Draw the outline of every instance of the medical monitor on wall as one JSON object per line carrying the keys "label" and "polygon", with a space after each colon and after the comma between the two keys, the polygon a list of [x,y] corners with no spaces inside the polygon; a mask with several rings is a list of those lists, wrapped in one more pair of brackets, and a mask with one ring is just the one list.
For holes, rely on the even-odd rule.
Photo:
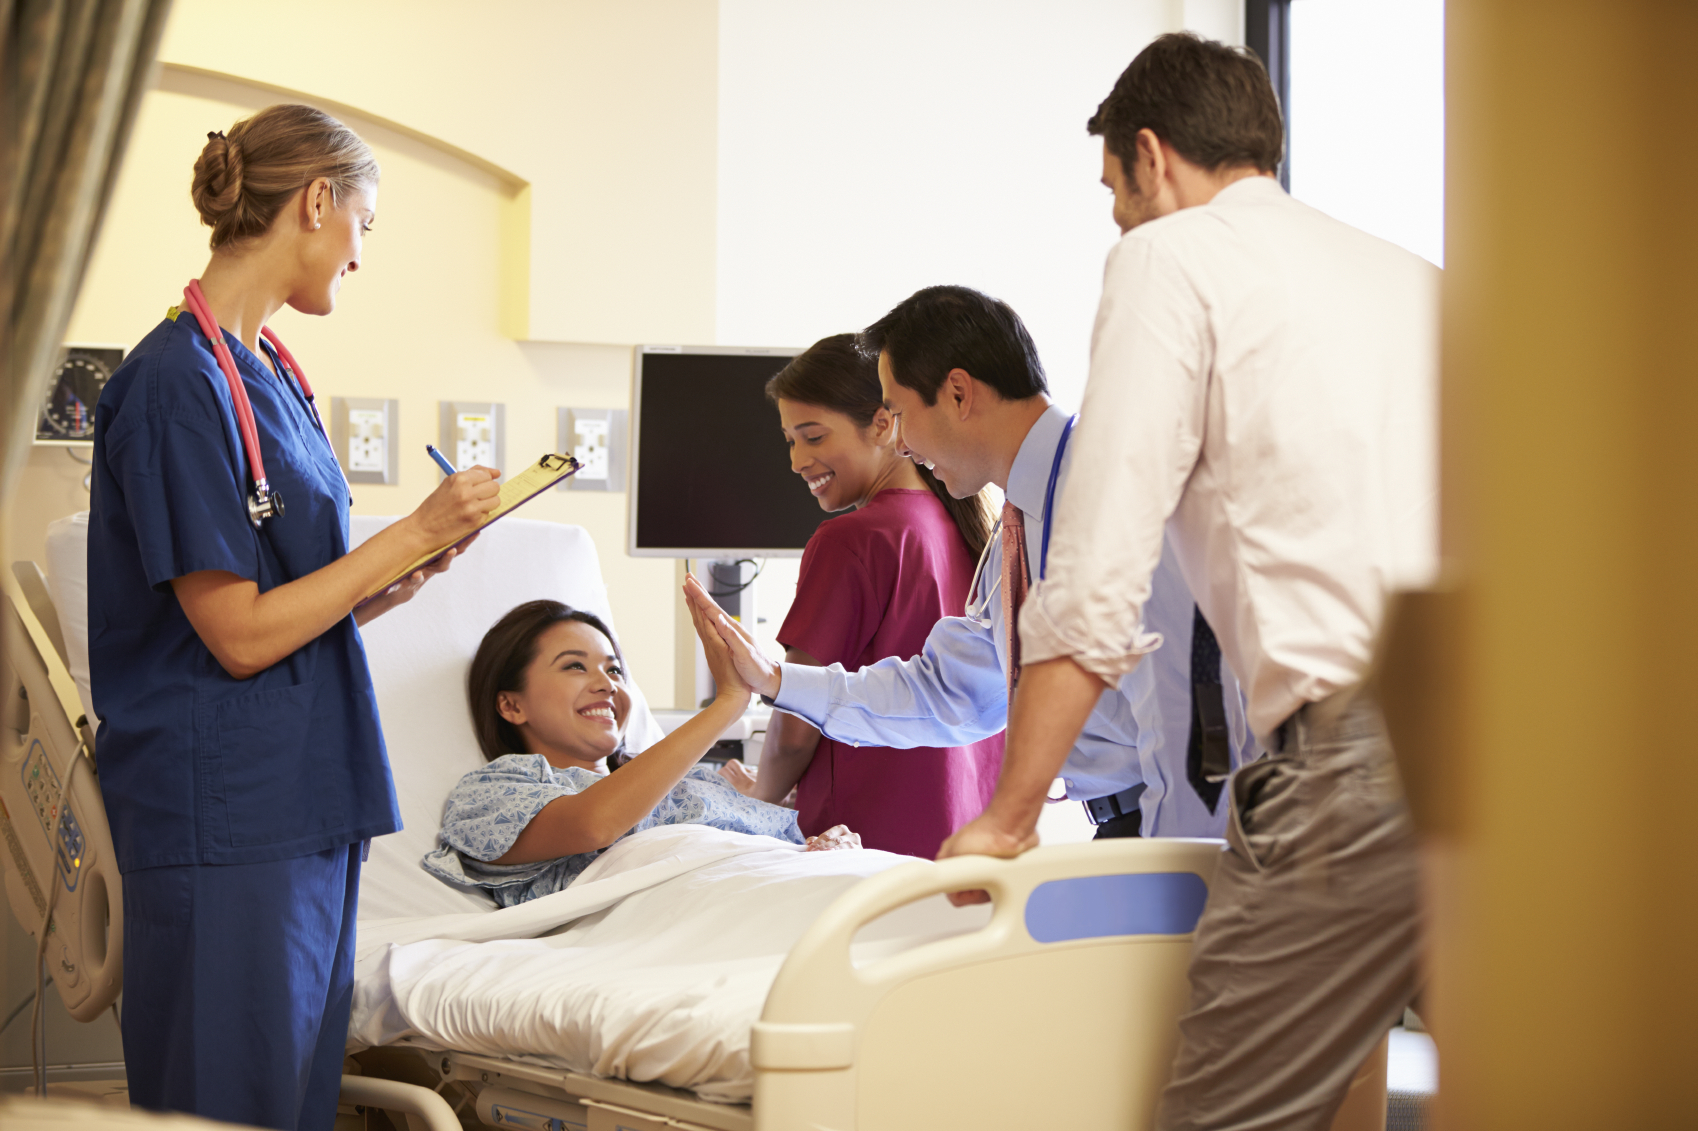
{"label": "medical monitor on wall", "polygon": [[799,556],[816,527],[828,517],[791,469],[776,407],[765,397],[764,386],[800,350],[717,347],[642,346],[636,352],[631,418],[632,436],[628,551],[634,556],[713,558]]}

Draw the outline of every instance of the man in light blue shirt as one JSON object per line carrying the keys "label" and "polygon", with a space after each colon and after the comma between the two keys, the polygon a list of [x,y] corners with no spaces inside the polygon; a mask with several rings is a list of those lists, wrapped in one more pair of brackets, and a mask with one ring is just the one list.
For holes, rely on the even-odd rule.
{"label": "man in light blue shirt", "polygon": [[[964,745],[1004,730],[1008,716],[1011,650],[1004,548],[1012,531],[1023,525],[1025,556],[1032,582],[1042,574],[1047,512],[1067,473],[1069,416],[1051,403],[1035,347],[1017,316],[1005,304],[964,287],[932,287],[907,298],[863,335],[863,346],[879,352],[886,403],[899,417],[910,456],[929,465],[957,497],[968,497],[993,482],[1010,504],[984,553],[965,615],[939,620],[918,657],[880,661],[857,670],[770,662],[731,622],[718,619],[744,678],[775,706],[803,718],[837,741],[900,748]],[[1099,835],[1220,836],[1228,812],[1218,778],[1261,753],[1246,723],[1243,695],[1210,639],[1194,642],[1195,605],[1171,553],[1164,548],[1144,626],[1165,640],[1153,655],[1102,695],[1061,770],[1068,797],[1084,802]],[[1214,684],[1217,707],[1196,720],[1194,667],[1206,696]],[[1206,736],[1217,750],[1213,774],[1196,764]]]}

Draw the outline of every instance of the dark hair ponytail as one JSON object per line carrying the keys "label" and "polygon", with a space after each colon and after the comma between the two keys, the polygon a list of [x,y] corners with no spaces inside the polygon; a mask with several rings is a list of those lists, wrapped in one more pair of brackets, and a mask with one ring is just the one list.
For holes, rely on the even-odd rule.
{"label": "dark hair ponytail", "polygon": [[[858,428],[869,428],[883,402],[876,357],[857,349],[855,334],[849,333],[823,338],[791,361],[766,384],[766,395],[771,402],[783,399],[830,409],[847,415]],[[922,465],[915,465],[922,480],[947,510],[975,559],[982,553],[989,539],[991,520],[982,492],[964,499],[954,498],[933,473]]]}
{"label": "dark hair ponytail", "polygon": [[[609,640],[622,669],[625,665],[618,643],[607,625],[595,614],[572,608],[558,601],[544,599],[527,602],[512,609],[485,633],[472,662],[467,682],[468,702],[474,731],[481,751],[488,762],[510,753],[526,753],[524,740],[517,728],[500,715],[498,696],[503,691],[524,691],[526,670],[536,655],[538,638],[549,628],[564,621],[578,621],[596,630]],[[619,750],[606,759],[609,771],[624,761],[622,740]]]}

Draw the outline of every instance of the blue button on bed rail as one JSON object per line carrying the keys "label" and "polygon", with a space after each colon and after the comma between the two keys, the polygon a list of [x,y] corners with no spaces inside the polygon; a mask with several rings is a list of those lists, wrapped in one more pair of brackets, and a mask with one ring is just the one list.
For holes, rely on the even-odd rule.
{"label": "blue button on bed rail", "polygon": [[1179,935],[1193,932],[1206,904],[1207,887],[1201,877],[1191,872],[1121,874],[1068,878],[1045,882],[1033,890],[1025,906],[1025,926],[1037,942],[1048,943],[1098,937],[1132,935]]}

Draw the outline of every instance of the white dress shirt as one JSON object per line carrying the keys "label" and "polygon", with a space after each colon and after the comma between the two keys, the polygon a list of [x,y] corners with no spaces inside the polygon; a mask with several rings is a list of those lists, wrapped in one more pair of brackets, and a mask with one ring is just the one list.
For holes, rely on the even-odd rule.
{"label": "white dress shirt", "polygon": [[1227,186],[1209,205],[1185,209],[1131,230],[1109,253],[1071,477],[1058,502],[1047,580],[1034,585],[1020,620],[1025,664],[1066,656],[1107,679],[1118,679],[1160,642],[1145,614],[1166,528],[1186,580],[1248,695],[1250,723],[1264,737],[1300,706],[1356,683],[1364,674],[1389,590],[1430,583],[1436,569],[1437,269],[1416,256],[1293,200],[1269,177],[1250,177]]}
{"label": "white dress shirt", "polygon": [[[850,673],[837,664],[825,668],[785,663],[776,706],[809,721],[836,741],[901,748],[954,746],[983,739],[1006,728],[1007,627],[1000,597],[1002,562],[1000,532],[988,544],[965,616],[940,619],[918,657],[885,659]],[[1146,617],[1170,642],[1153,661],[1123,675],[1116,687],[1103,693],[1061,770],[1069,797],[1083,800],[1112,795],[1142,782],[1146,788],[1139,801],[1143,836],[1221,836],[1228,811],[1223,797],[1212,814],[1187,780],[1186,765],[1191,709],[1190,654],[1193,602],[1171,554],[1165,554],[1157,571]],[[1034,423],[1018,451],[1008,481],[1007,498],[1023,512],[1028,557],[1035,575],[1041,560],[1045,497],[1054,457],[1068,414],[1052,406]],[[1261,754],[1245,716],[1243,696],[1223,661],[1221,677],[1234,767]],[[1068,481],[1078,437],[1077,428],[1062,461],[1061,483]]]}

